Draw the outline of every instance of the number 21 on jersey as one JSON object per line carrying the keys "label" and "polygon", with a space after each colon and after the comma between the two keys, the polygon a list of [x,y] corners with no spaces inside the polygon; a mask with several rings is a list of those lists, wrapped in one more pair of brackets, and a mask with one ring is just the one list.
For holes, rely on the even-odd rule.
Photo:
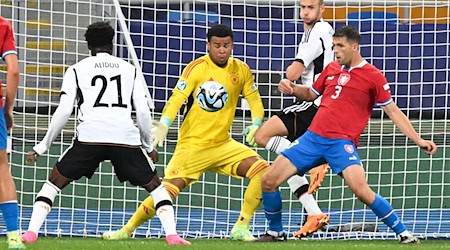
{"label": "number 21 on jersey", "polygon": [[[97,75],[93,77],[91,82],[91,86],[95,86],[97,81],[101,81],[102,87],[96,100],[93,107],[109,107],[108,103],[101,102],[104,94],[108,86],[108,80],[105,76],[101,75]],[[123,104],[122,96],[121,79],[121,75],[110,77],[109,82],[116,82],[117,90],[117,102],[110,105],[113,107],[121,107],[126,108],[128,104]]]}

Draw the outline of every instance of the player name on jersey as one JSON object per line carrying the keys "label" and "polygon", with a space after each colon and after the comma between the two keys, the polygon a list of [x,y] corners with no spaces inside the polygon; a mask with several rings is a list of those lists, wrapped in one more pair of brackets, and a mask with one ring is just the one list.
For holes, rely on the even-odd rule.
{"label": "player name on jersey", "polygon": [[121,66],[117,63],[111,62],[97,62],[94,67],[97,68],[118,68]]}

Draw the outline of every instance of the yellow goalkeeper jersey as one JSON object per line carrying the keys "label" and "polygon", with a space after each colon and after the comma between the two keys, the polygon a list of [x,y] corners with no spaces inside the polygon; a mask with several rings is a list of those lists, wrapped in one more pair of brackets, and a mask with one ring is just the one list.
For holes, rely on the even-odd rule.
{"label": "yellow goalkeeper jersey", "polygon": [[[189,63],[183,71],[182,75],[179,80],[163,110],[162,119],[169,119],[173,121],[178,111],[185,102],[186,104],[183,114],[184,118],[179,135],[178,144],[187,143],[191,145],[205,145],[218,144],[227,140],[230,138],[229,131],[233,121],[240,93],[248,102],[250,107],[252,119],[259,118],[263,121],[264,111],[262,101],[258,90],[254,82],[250,69],[247,64],[238,59],[230,57],[227,64],[224,68],[218,66],[210,59],[209,55],[205,55]],[[221,83],[225,88],[228,94],[228,99],[224,107],[216,112],[209,112],[204,110],[197,104],[196,97],[197,91],[201,84],[207,81],[213,81]]]}

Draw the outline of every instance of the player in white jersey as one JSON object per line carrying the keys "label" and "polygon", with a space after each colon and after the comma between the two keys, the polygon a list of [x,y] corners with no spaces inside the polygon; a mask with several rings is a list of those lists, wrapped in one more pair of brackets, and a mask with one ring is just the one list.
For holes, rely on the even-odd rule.
{"label": "player in white jersey", "polygon": [[[43,140],[30,151],[27,156],[27,163],[33,162],[40,155],[46,152],[68,120],[72,112],[75,102],[77,102],[79,123],[73,143],[59,159],[51,172],[50,176],[37,195],[34,205],[28,231],[22,235],[22,240],[29,243],[36,242],[40,227],[51,209],[54,200],[59,191],[73,181],[85,176],[90,178],[103,161],[110,160],[114,168],[116,175],[121,182],[128,181],[133,185],[141,186],[147,190],[153,198],[157,215],[160,219],[166,234],[166,240],[168,244],[191,244],[178,236],[175,223],[173,206],[169,195],[162,185],[158,176],[153,161],[158,161],[158,152],[152,147],[151,122],[151,116],[146,97],[142,78],[133,65],[112,55],[114,30],[107,22],[97,22],[88,26],[85,36],[92,56],[84,59],[68,68],[64,76],[61,90],[60,103],[52,118],[49,128]],[[131,115],[133,106],[135,110],[139,129],[135,126]]]}
{"label": "player in white jersey", "polygon": [[[332,37],[334,31],[330,24],[322,19],[322,14],[325,8],[323,0],[300,0],[300,15],[304,23],[304,33],[298,48],[298,52],[295,59],[286,71],[286,76],[288,80],[293,81],[300,80],[302,84],[311,86],[314,80],[320,73],[327,64],[331,62],[334,58],[332,47]],[[304,102],[297,101],[292,105],[277,113],[264,123],[260,128],[256,128],[246,136],[246,142],[253,146],[258,145],[278,154],[286,148],[294,140],[303,134],[309,126],[313,118],[317,111],[319,104],[314,105],[312,102]],[[312,194],[318,188],[329,168],[328,164],[324,164],[314,169],[310,172],[312,182],[310,187],[307,179],[303,176],[295,175],[287,181],[291,190],[301,202],[308,215],[307,220],[301,229],[295,233],[295,237],[302,237],[307,236],[322,228],[328,224],[329,220],[328,216],[322,212]],[[259,241],[273,241],[278,235],[266,235],[266,237],[260,238]]]}

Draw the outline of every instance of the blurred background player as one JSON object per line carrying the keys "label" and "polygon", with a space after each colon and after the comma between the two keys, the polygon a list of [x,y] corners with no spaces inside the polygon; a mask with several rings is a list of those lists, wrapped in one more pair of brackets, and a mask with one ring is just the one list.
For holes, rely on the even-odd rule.
{"label": "blurred background player", "polygon": [[[50,210],[53,202],[58,192],[73,181],[85,176],[90,178],[103,160],[110,160],[114,168],[116,175],[121,182],[128,180],[132,185],[141,186],[149,192],[154,200],[156,213],[160,219],[166,234],[166,240],[168,244],[182,245],[190,243],[179,237],[176,231],[173,206],[169,195],[162,185],[152,161],[158,161],[158,152],[152,147],[151,122],[151,116],[142,82],[142,78],[133,65],[112,55],[114,30],[107,22],[97,22],[88,26],[85,37],[92,56],[84,59],[78,63],[68,68],[64,76],[61,91],[60,103],[52,118],[49,128],[43,140],[30,151],[27,156],[27,162],[31,163],[40,155],[47,151],[56,137],[69,119],[76,100],[78,104],[79,113],[76,137],[72,144],[59,159],[46,182],[37,195],[34,205],[28,230],[22,237],[24,242],[32,243],[37,240],[39,230]],[[136,111],[137,122],[139,129],[135,126],[131,114],[133,106]]]}
{"label": "blurred background player", "polygon": [[422,139],[415,130],[408,119],[393,101],[387,81],[383,74],[375,67],[362,58],[359,52],[360,34],[352,26],[344,26],[336,31],[333,37],[334,52],[337,60],[329,64],[323,71],[317,80],[311,87],[297,85],[288,80],[281,81],[279,88],[281,93],[294,95],[301,100],[312,101],[322,94],[323,97],[318,111],[306,133],[296,140],[286,149],[278,157],[263,177],[263,204],[269,224],[269,234],[264,235],[261,240],[272,237],[278,237],[284,235],[283,227],[281,219],[281,195],[278,188],[283,182],[296,173],[304,173],[318,164],[328,162],[335,173],[343,177],[347,185],[360,201],[369,206],[374,213],[379,218],[396,233],[401,243],[419,243],[418,239],[408,231],[387,200],[377,194],[368,186],[364,169],[356,149],[359,144],[359,138],[367,124],[375,105],[380,106],[398,128],[410,139],[428,154],[433,154],[438,150],[434,142]]}
{"label": "blurred background player", "polygon": [[[2,58],[5,62],[7,67],[6,82],[6,99],[3,107],[3,101],[0,102],[0,110],[4,115],[0,117],[0,206],[6,226],[8,244],[10,249],[18,249],[26,247],[22,244],[18,230],[18,203],[15,185],[10,171],[7,152],[7,139],[8,131],[14,126],[13,111],[14,105],[20,74],[14,35],[11,24],[7,20],[0,16],[0,50]],[[0,84],[0,98],[1,96],[1,86]]]}
{"label": "blurred background player", "polygon": [[[244,194],[244,200],[239,218],[231,231],[231,238],[238,240],[251,241],[255,239],[249,228],[249,223],[254,213],[261,203],[261,178],[269,166],[255,151],[231,138],[229,131],[232,124],[240,93],[247,100],[250,106],[253,125],[260,126],[263,120],[264,114],[262,101],[248,65],[238,59],[230,57],[234,43],[232,30],[226,25],[216,25],[210,29],[207,35],[207,44],[208,54],[193,61],[187,65],[163,111],[160,121],[156,123],[154,129],[155,144],[161,146],[178,111],[185,102],[184,119],[180,130],[176,148],[165,172],[163,183],[173,199],[177,197],[182,189],[196,182],[204,172],[210,171],[238,178],[246,177],[250,179],[248,186]],[[201,84],[208,81],[214,81],[223,85],[228,93],[228,100],[223,108],[216,112],[207,112],[200,107],[195,100],[197,91]],[[140,225],[155,215],[152,198],[148,197],[140,206],[124,227],[116,232],[103,234],[104,239],[126,239]]]}
{"label": "blurred background player", "polygon": [[[304,24],[304,32],[295,59],[286,70],[286,78],[291,81],[300,80],[303,85],[310,86],[322,71],[324,67],[330,63],[334,58],[332,47],[332,37],[334,31],[330,24],[322,19],[322,14],[325,8],[323,0],[300,0],[300,16]],[[276,113],[260,127],[253,127],[248,133],[245,140],[251,145],[264,147],[268,150],[278,154],[290,145],[292,141],[304,134],[309,126],[320,104],[320,99],[316,99],[315,103],[297,100],[294,104]],[[309,186],[308,181],[304,176],[295,175],[288,179],[288,183],[292,191],[301,202],[308,215],[307,219],[302,228],[293,235],[299,237],[307,236],[326,226],[329,222],[329,218],[326,214],[322,212],[314,198],[312,193],[318,189],[329,168],[328,164],[324,164],[315,168],[310,170],[311,180],[311,186]]]}

